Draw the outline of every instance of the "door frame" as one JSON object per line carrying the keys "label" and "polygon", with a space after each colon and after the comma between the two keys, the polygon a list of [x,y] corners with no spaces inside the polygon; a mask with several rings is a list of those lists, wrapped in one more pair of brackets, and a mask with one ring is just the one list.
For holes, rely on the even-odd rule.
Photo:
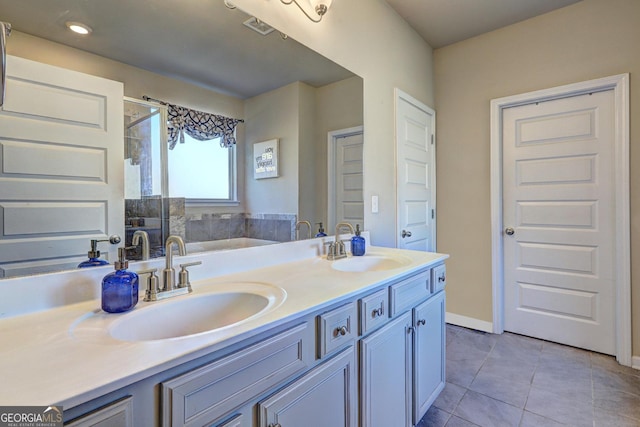
{"label": "door frame", "polygon": [[398,139],[399,105],[400,101],[403,100],[421,110],[422,110],[431,116],[432,140],[432,152],[430,176],[432,208],[433,213],[431,224],[432,249],[435,253],[437,249],[437,208],[436,153],[436,111],[432,108],[398,88],[394,88],[394,115],[395,119],[394,126],[394,139],[395,143],[394,152],[395,165],[394,163],[395,196],[395,247],[398,248],[400,244],[401,227],[399,223],[400,219],[399,180],[398,181],[399,163],[398,148],[399,144]]}
{"label": "door frame", "polygon": [[346,137],[359,134],[363,134],[363,145],[364,143],[364,129],[362,125],[353,127],[336,130],[328,132],[327,143],[328,143],[327,166],[327,222],[325,225],[326,230],[330,230],[336,225],[336,187],[336,164],[337,142],[339,138]]}
{"label": "door frame", "polygon": [[504,282],[502,176],[502,111],[507,108],[532,103],[591,93],[597,91],[614,90],[614,145],[615,220],[615,232],[616,264],[614,268],[616,273],[615,298],[616,358],[619,363],[626,366],[632,366],[631,323],[630,245],[629,158],[629,74],[621,74],[608,77],[510,96],[491,100],[490,112],[491,116],[491,216],[492,258],[493,333],[504,333]]}

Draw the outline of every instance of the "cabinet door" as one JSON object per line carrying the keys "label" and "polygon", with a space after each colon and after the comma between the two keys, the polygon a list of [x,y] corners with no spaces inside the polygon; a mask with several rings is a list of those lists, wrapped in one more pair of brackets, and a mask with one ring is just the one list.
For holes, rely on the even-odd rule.
{"label": "cabinet door", "polygon": [[411,312],[406,312],[374,333],[360,341],[361,417],[361,427],[396,427],[411,426],[411,399],[412,385],[411,376],[412,368],[411,364],[412,344]]}
{"label": "cabinet door", "polygon": [[105,406],[77,419],[65,424],[68,427],[133,427],[133,398],[130,396]]}
{"label": "cabinet door", "polygon": [[355,358],[353,345],[333,358],[315,368],[293,383],[266,400],[258,404],[259,422],[259,427],[329,427],[356,427],[357,418],[356,409],[356,385]]}
{"label": "cabinet door", "polygon": [[445,292],[441,292],[413,309],[415,333],[414,360],[414,388],[413,392],[414,424],[422,418],[445,385],[445,342],[446,338],[444,318],[445,314]]}

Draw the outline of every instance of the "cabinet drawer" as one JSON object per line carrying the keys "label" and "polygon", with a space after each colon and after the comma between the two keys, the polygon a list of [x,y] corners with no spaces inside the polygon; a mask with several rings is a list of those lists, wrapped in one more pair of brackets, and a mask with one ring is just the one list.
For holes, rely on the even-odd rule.
{"label": "cabinet drawer", "polygon": [[173,379],[162,383],[163,426],[198,426],[210,423],[293,375],[306,369],[313,357],[313,346],[310,337],[307,322],[202,367]]}
{"label": "cabinet drawer", "polygon": [[353,342],[356,336],[356,326],[357,316],[354,301],[348,304],[337,308],[318,316],[318,357],[321,358]]}
{"label": "cabinet drawer", "polygon": [[445,263],[437,266],[432,269],[432,293],[436,293],[444,289],[446,285],[446,268]]}
{"label": "cabinet drawer", "polygon": [[363,335],[374,330],[385,323],[389,316],[389,300],[389,294],[386,288],[378,291],[359,300],[359,322],[360,334]]}
{"label": "cabinet drawer", "polygon": [[417,274],[396,284],[390,286],[390,305],[391,317],[399,314],[411,308],[421,301],[428,297],[431,293],[431,283],[430,271],[426,271]]}

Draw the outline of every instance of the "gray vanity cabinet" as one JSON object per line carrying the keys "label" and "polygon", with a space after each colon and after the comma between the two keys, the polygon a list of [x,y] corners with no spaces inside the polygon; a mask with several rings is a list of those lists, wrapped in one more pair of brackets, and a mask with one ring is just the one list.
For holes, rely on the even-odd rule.
{"label": "gray vanity cabinet", "polygon": [[173,427],[181,426],[252,427],[412,427],[419,421],[444,387],[445,376],[445,293],[446,277],[443,263],[338,301],[317,311],[291,318],[287,323],[234,344],[229,348],[203,356],[202,360],[179,365],[65,411],[65,416],[73,426],[116,426],[135,425]]}
{"label": "gray vanity cabinet", "polygon": [[413,367],[414,384],[413,389],[413,423],[417,424],[445,386],[445,354],[444,349],[446,344],[445,325],[444,319],[445,313],[445,292],[440,292],[413,309],[414,338]]}
{"label": "gray vanity cabinet", "polygon": [[355,356],[353,345],[336,356],[318,366],[293,383],[258,404],[259,427],[356,427],[357,422],[356,405],[356,389]]}
{"label": "gray vanity cabinet", "polygon": [[412,321],[411,312],[406,312],[360,341],[360,415],[362,427],[400,427],[411,426],[412,349],[412,340],[411,327]]}

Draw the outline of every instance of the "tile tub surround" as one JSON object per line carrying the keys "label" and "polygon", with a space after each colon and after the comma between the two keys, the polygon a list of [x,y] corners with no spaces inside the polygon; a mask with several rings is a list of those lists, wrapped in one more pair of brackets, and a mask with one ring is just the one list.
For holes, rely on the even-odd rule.
{"label": "tile tub surround", "polygon": [[543,426],[580,426],[613,427],[640,426],[640,371],[619,365],[614,357],[509,333],[498,335],[475,331],[447,324],[447,384],[426,415],[416,427],[463,426],[497,427],[504,426],[536,427]]}
{"label": "tile tub surround", "polygon": [[194,242],[241,238],[245,238],[283,242],[295,240],[295,227],[297,215],[293,214],[261,214],[239,213],[200,213],[196,214],[186,214],[185,219],[185,243]]}
{"label": "tile tub surround", "polygon": [[[446,255],[385,248],[369,247],[367,253],[393,256],[399,254],[412,260],[409,264],[397,269],[350,274],[334,270],[329,261],[320,257],[329,237],[274,245],[176,257],[176,262],[204,261],[202,265],[192,268],[191,276],[194,293],[206,292],[236,283],[259,282],[281,287],[288,295],[280,306],[264,315],[229,328],[182,339],[156,341],[149,343],[116,341],[102,332],[99,339],[84,340],[73,335],[73,324],[99,308],[99,282],[112,266],[11,280],[0,281],[0,314],[0,334],[4,337],[0,349],[0,376],[4,384],[0,391],[0,401],[7,405],[59,404],[71,407],[150,376],[256,335],[268,329],[277,327],[296,318],[415,272],[446,260]],[[132,271],[163,266],[163,259],[133,264]],[[135,310],[148,304],[163,304],[158,303],[139,303]]]}

